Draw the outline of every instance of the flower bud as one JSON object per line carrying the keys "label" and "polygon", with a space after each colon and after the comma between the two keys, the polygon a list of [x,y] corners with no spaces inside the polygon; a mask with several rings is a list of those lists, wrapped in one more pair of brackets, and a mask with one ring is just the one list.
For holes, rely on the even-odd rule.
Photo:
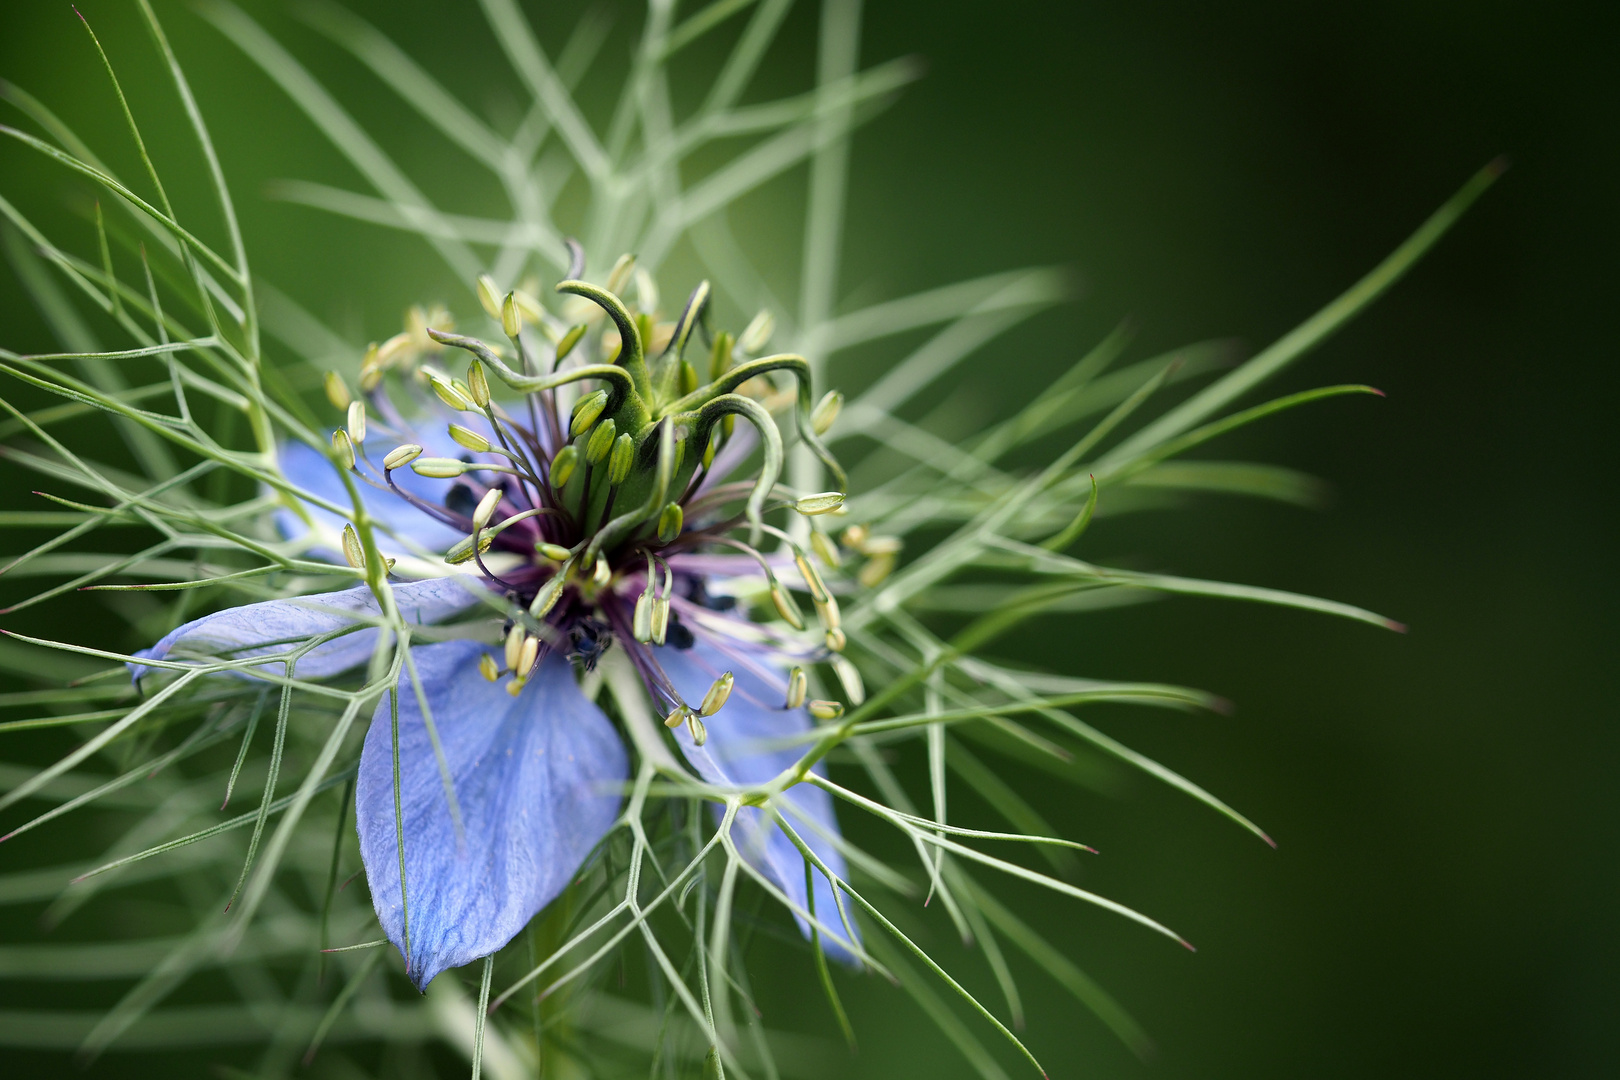
{"label": "flower bud", "polygon": [[738,339],[737,346],[749,354],[757,354],[769,341],[774,331],[774,316],[767,310],[762,309],[749,323]]}
{"label": "flower bud", "polygon": [[567,483],[577,465],[579,455],[576,447],[571,444],[560,449],[552,460],[550,468],[550,479],[553,489],[560,491]]}
{"label": "flower bud", "polygon": [[352,524],[346,523],[342,535],[342,548],[346,562],[353,568],[359,570],[365,570],[367,564],[362,544]]}
{"label": "flower bud", "polygon": [[560,361],[567,357],[584,335],[587,329],[586,325],[578,324],[569,329],[558,341],[556,345],[556,360]]}
{"label": "flower bud", "polygon": [[393,470],[404,466],[422,455],[424,451],[420,445],[412,444],[403,444],[388,453],[383,459],[384,470]]}
{"label": "flower bud", "polygon": [[[469,535],[456,543],[446,552],[444,558],[446,562],[456,566],[469,561],[474,558],[474,537]],[[481,555],[489,550],[493,542],[493,536],[478,533],[477,554]]]}
{"label": "flower bud", "polygon": [[496,682],[499,676],[499,670],[492,656],[486,652],[480,656],[478,663],[479,672],[490,683]]}
{"label": "flower bud", "polygon": [[418,457],[410,463],[413,471],[419,475],[431,478],[453,478],[461,476],[468,468],[463,462],[454,459],[431,457]]}
{"label": "flower bud", "polygon": [[516,303],[515,294],[507,293],[500,310],[500,319],[503,330],[508,337],[514,339],[519,338],[523,325],[522,315]]}
{"label": "flower bud", "polygon": [[466,448],[475,452],[487,452],[491,447],[490,441],[483,435],[464,426],[452,423],[448,428],[448,432],[454,441]]}
{"label": "flower bud", "polygon": [[655,597],[651,606],[651,623],[652,639],[655,644],[661,645],[665,644],[670,613],[670,603],[667,598]]}
{"label": "flower bud", "polygon": [[838,510],[843,504],[846,496],[841,492],[825,492],[804,496],[795,501],[794,508],[801,514],[808,516],[820,515]]}
{"label": "flower bud", "polygon": [[650,590],[645,590],[638,596],[634,609],[632,626],[633,636],[635,640],[644,644],[652,641],[651,611],[653,598]]}
{"label": "flower bud", "polygon": [[796,630],[803,630],[805,626],[803,617],[796,603],[786,589],[781,586],[779,582],[772,580],[770,588],[771,598],[780,616]]}
{"label": "flower bud", "polygon": [[577,437],[590,428],[597,420],[605,409],[608,398],[607,390],[598,390],[579,399],[573,408],[569,437]]}
{"label": "flower bud", "polygon": [[467,382],[472,402],[481,409],[486,409],[490,403],[490,390],[488,381],[481,362],[474,358],[469,366]]}
{"label": "flower bud", "polygon": [[348,436],[355,446],[360,446],[364,444],[366,436],[366,410],[364,402],[360,400],[355,400],[350,402],[347,408],[347,418],[346,428]]}
{"label": "flower bud", "polygon": [[812,531],[810,538],[811,545],[817,555],[825,565],[835,570],[841,566],[842,561],[836,545],[826,534],[819,531]]}
{"label": "flower bud", "polygon": [[616,295],[620,294],[629,280],[635,266],[635,256],[627,253],[619,256],[609,274],[604,286],[607,291]]}
{"label": "flower bud", "polygon": [[843,401],[843,395],[838,390],[832,390],[822,397],[811,413],[811,426],[816,435],[823,435],[830,429],[839,414]]}
{"label": "flower bud", "polygon": [[485,274],[478,277],[476,284],[476,291],[481,305],[490,318],[500,321],[502,314],[499,286],[490,275]]}
{"label": "flower bud", "polygon": [[732,689],[734,681],[733,673],[727,670],[710,686],[698,710],[699,715],[705,717],[712,716],[722,708],[728,699]]}
{"label": "flower bud", "polygon": [[844,707],[840,702],[820,699],[809,701],[808,706],[811,716],[818,721],[827,721],[836,719],[842,716],[844,712]]}
{"label": "flower bud", "polygon": [[561,563],[567,560],[572,554],[568,548],[553,543],[541,542],[536,545],[537,553],[552,561]]}
{"label": "flower bud", "polygon": [[616,435],[616,422],[611,418],[607,418],[595,427],[586,443],[585,454],[586,461],[593,465],[601,461],[611,452]]}
{"label": "flower bud", "polygon": [[504,657],[507,670],[515,671],[517,667],[525,634],[523,627],[515,622],[509,631],[504,644]]}
{"label": "flower bud", "polygon": [[807,695],[808,683],[807,675],[803,668],[795,666],[790,673],[785,703],[785,709],[797,709],[803,706]]}
{"label": "flower bud", "polygon": [[334,456],[340,465],[349,470],[355,469],[356,459],[354,447],[347,433],[342,429],[337,429],[332,433],[331,441]]}
{"label": "flower bud", "polygon": [[501,502],[504,493],[501,488],[495,487],[487,491],[478,504],[472,517],[473,526],[475,530],[481,530],[487,527],[494,512]]}
{"label": "flower bud", "polygon": [[622,484],[627,477],[633,462],[634,452],[634,438],[628,433],[622,433],[615,441],[609,460],[608,478],[610,484],[617,485]]}
{"label": "flower bud", "polygon": [[324,390],[329,401],[337,410],[346,410],[352,400],[352,396],[342,377],[335,371],[327,371],[324,377]]}
{"label": "flower bud", "polygon": [[660,515],[658,523],[657,533],[659,540],[663,543],[670,543],[680,535],[683,525],[684,511],[679,503],[671,502],[666,505]]}
{"label": "flower bud", "polygon": [[664,720],[665,726],[672,729],[682,726],[692,711],[686,706],[682,705],[672,710]]}
{"label": "flower bud", "polygon": [[834,656],[831,661],[834,670],[838,677],[847,697],[851,703],[858,706],[865,701],[864,683],[855,665],[844,656]]}

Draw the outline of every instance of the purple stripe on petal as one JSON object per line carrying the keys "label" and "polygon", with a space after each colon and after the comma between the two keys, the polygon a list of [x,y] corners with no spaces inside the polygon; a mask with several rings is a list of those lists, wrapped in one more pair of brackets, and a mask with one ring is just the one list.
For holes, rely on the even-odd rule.
{"label": "purple stripe on petal", "polygon": [[[398,755],[407,888],[402,906],[394,791],[394,749],[390,699],[382,699],[365,739],[356,792],[357,823],[363,860],[377,915],[387,935],[406,956],[408,975],[422,989],[440,972],[497,951],[565,888],[587,855],[614,824],[628,772],[627,756],[617,733],[602,711],[581,693],[569,662],[549,654],[516,699],[507,693],[507,678],[492,684],[478,672],[478,659],[492,650],[473,641],[452,641],[413,648],[412,653],[450,773],[463,827],[458,837],[435,755],[410,678],[402,677],[399,689]],[[409,952],[405,947],[408,911]]]}
{"label": "purple stripe on petal", "polygon": [[[357,620],[377,617],[381,611],[369,587],[360,586],[343,591],[261,602],[223,610],[182,625],[150,648],[134,654],[149,659],[178,659],[203,656],[232,659],[282,655],[303,641],[353,625]],[[475,578],[455,577],[431,579],[392,586],[395,602],[406,621],[421,624],[437,623],[476,604],[482,586]],[[300,678],[321,678],[339,673],[368,660],[375,646],[378,630],[370,626],[336,638],[307,652],[297,661],[295,673]],[[153,669],[139,664],[128,665],[135,680]],[[283,660],[264,661],[277,674],[284,672]]]}
{"label": "purple stripe on petal", "polygon": [[[685,700],[695,706],[722,672],[731,671],[735,679],[732,693],[721,711],[705,720],[708,736],[705,746],[697,747],[684,727],[674,732],[686,758],[704,779],[716,784],[749,785],[765,783],[796,762],[808,748],[808,743],[782,744],[814,726],[806,709],[783,709],[787,683],[782,661],[772,650],[737,642],[720,642],[699,637],[691,649],[655,648],[657,660]],[[808,908],[803,857],[791,840],[759,808],[741,808],[733,832],[746,859],[799,905]],[[782,810],[790,825],[831,871],[841,878],[846,877],[845,860],[827,835],[840,835],[831,796],[821,788],[799,783],[781,797],[792,806]],[[830,884],[818,870],[813,873],[817,921],[843,936],[842,924]],[[821,935],[827,955],[846,963],[857,963],[853,955],[830,934]],[[809,937],[809,923],[796,915],[801,931]]]}

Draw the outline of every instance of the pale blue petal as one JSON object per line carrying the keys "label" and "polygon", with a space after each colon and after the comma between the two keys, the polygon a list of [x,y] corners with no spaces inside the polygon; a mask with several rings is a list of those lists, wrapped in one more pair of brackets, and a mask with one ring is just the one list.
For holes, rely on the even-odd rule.
{"label": "pale blue petal", "polygon": [[[363,585],[347,590],[250,604],[210,614],[173,630],[155,645],[134,655],[147,659],[177,659],[203,656],[228,659],[283,655],[299,643],[350,626],[361,619],[378,617],[380,610],[370,589]],[[429,624],[439,622],[477,603],[481,583],[465,577],[431,579],[392,586],[396,604],[407,623]],[[375,647],[378,629],[368,626],[319,645],[297,660],[294,673],[301,678],[320,678],[337,674],[368,660]],[[285,662],[279,658],[263,664],[275,674],[284,674]],[[129,664],[134,680],[153,670],[144,664]]]}
{"label": "pale blue petal", "polygon": [[[356,480],[367,514],[396,533],[434,552],[445,549],[464,537],[463,533],[436,520],[396,494]],[[324,453],[299,441],[280,447],[280,463],[284,476],[297,487],[344,508],[350,505],[350,497],[340,475]],[[396,483],[407,492],[440,506],[455,481],[421,477],[405,467],[392,473]],[[288,540],[302,537],[308,530],[303,520],[294,510],[283,507],[276,514],[277,527]],[[338,533],[350,518],[306,504],[302,507],[316,522]],[[382,532],[376,538],[383,555],[394,558],[407,553],[401,544]],[[465,451],[445,437],[427,450],[430,455],[457,457]],[[373,442],[367,444],[374,462],[393,448],[391,444]],[[326,552],[336,562],[341,554]]]}
{"label": "pale blue petal", "polygon": [[[731,642],[721,643],[699,636],[691,649],[683,650],[668,646],[654,650],[662,667],[684,699],[695,706],[722,672],[733,671],[735,685],[727,702],[718,713],[706,719],[707,743],[696,747],[684,726],[675,735],[688,761],[708,782],[729,785],[755,785],[767,782],[797,761],[808,747],[806,743],[782,744],[814,726],[806,709],[784,709],[787,684],[783,663],[768,648]],[[745,807],[739,811],[734,828],[740,850],[751,863],[798,904],[808,909],[803,857],[791,840],[759,808]],[[790,825],[832,872],[842,879],[846,874],[844,858],[826,834],[840,835],[831,796],[823,789],[799,783],[781,796],[794,807],[783,812]],[[815,913],[820,924],[842,933],[842,923],[830,884],[819,871],[814,871]],[[849,964],[855,958],[829,934],[821,935],[827,954]],[[796,915],[801,930],[809,937],[809,925]]]}
{"label": "pale blue petal", "polygon": [[[402,678],[399,690],[398,754],[407,887],[402,907],[393,779],[395,762],[390,699],[381,701],[364,742],[356,791],[356,816],[363,860],[377,915],[390,940],[406,955],[408,976],[422,989],[442,970],[464,964],[500,949],[567,885],[585,858],[615,822],[629,766],[623,745],[604,713],[581,693],[568,661],[550,654],[516,699],[507,693],[507,679],[491,684],[478,671],[478,659],[491,650],[470,640],[414,647],[412,653],[450,773],[464,829],[458,838],[435,754],[410,678]],[[406,910],[410,951],[405,950]]]}

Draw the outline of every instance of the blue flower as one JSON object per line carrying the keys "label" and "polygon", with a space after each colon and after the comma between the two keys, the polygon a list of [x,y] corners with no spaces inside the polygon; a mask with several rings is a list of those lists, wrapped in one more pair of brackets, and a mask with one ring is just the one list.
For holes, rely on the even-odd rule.
{"label": "blue flower", "polygon": [[[805,379],[798,357],[739,362],[696,392],[681,353],[708,289],[700,288],[655,371],[642,356],[638,328],[611,292],[571,287],[602,305],[622,336],[614,365],[553,366],[551,376],[520,375],[475,339],[433,335],[476,354],[465,383],[424,365],[389,389],[385,364],[364,372],[375,434],[401,442],[362,439],[356,472],[381,551],[415,572],[434,567],[420,552],[450,550],[433,577],[391,584],[394,602],[406,622],[435,625],[503,601],[510,617],[478,638],[415,643],[398,685],[382,694],[364,741],[355,791],[361,852],[377,916],[420,989],[440,972],[499,950],[570,883],[616,823],[629,774],[628,754],[613,721],[580,690],[576,675],[615,645],[626,653],[696,774],[718,788],[758,788],[798,761],[814,723],[805,707],[802,668],[827,659],[837,635],[837,604],[813,570],[802,569],[824,627],[815,635],[752,622],[731,598],[740,582],[770,593],[789,624],[803,624],[777,575],[793,558],[765,555],[729,533],[746,524],[757,537],[781,460],[781,438],[763,408],[732,391],[748,379],[784,368]],[[234,660],[236,674],[326,678],[358,668],[376,649],[380,608],[369,586],[339,592],[267,601],[216,613],[179,627],[140,657],[173,662],[204,656]],[[766,809],[745,805],[732,823],[732,840],[748,864],[786,897],[807,937],[812,906],[829,956],[855,962],[832,887],[818,871],[811,900],[800,852]],[[834,875],[846,872],[832,800],[823,789],[800,783],[774,798],[773,806]],[[280,457],[287,480],[311,495],[344,506],[347,491],[324,453],[289,445]],[[277,514],[284,535],[332,558],[345,521],[317,507]],[[520,409],[485,405],[489,370],[529,396]],[[447,437],[403,416],[449,418],[424,386],[463,412]],[[587,378],[605,387],[565,409],[557,388]],[[721,483],[752,452],[765,459],[753,482]],[[800,433],[819,449],[808,423],[808,385],[802,385]],[[729,415],[750,421],[729,436],[718,421]],[[155,669],[132,663],[136,679]],[[398,408],[391,392],[415,398]]]}

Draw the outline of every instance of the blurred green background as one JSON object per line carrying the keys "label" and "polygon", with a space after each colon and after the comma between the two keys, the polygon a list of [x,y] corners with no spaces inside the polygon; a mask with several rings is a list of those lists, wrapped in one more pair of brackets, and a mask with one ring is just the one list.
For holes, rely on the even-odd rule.
{"label": "blurred green background", "polygon": [[[1612,328],[1620,222],[1615,187],[1620,100],[1610,8],[1598,5],[1061,2],[995,4],[869,3],[862,62],[918,54],[929,75],[856,137],[841,294],[851,306],[1022,264],[1071,264],[1085,283],[1081,298],[997,341],[966,366],[966,402],[991,414],[1033,392],[1127,315],[1139,329],[1133,357],[1216,335],[1263,346],[1359,277],[1480,165],[1503,152],[1515,165],[1440,248],[1375,308],[1271,388],[1366,380],[1390,395],[1317,405],[1231,437],[1220,455],[1296,465],[1328,479],[1336,497],[1324,513],[1232,500],[1097,525],[1084,553],[1361,603],[1412,625],[1406,637],[1295,613],[1185,599],[1034,625],[996,648],[1070,673],[1191,683],[1233,699],[1233,717],[1101,713],[1107,730],[1227,799],[1278,838],[1276,852],[1186,800],[1142,780],[1105,797],[1031,784],[1030,797],[1066,834],[1098,845],[1085,885],[1165,920],[1199,946],[1194,956],[1097,912],[1012,889],[1022,908],[1147,1026],[1159,1053],[1144,1065],[1024,965],[1029,1041],[1055,1077],[1615,1076],[1617,783],[1612,421],[1620,362]],[[408,302],[441,298],[465,310],[471,302],[424,243],[265,199],[266,182],[288,176],[359,187],[347,165],[262,74],[182,4],[158,4],[214,131],[242,212],[255,269],[357,342],[391,333]],[[102,72],[67,2],[12,2],[0,14],[0,74],[47,101],[125,171],[135,173]],[[499,213],[499,196],[336,49],[264,2],[249,4],[447,208]],[[478,109],[497,119],[517,109],[518,92],[470,0],[354,3]],[[870,980],[846,983],[862,1044],[847,1076],[968,1076],[972,1073],[903,995]],[[169,176],[197,175],[143,32],[123,0],[81,3],[110,51]],[[731,221],[780,292],[792,295],[798,266],[803,169],[745,201]],[[796,8],[752,97],[803,89],[814,69],[815,4]],[[210,1076],[212,1063],[252,1059],[227,1050],[173,1056],[111,1053],[92,1076]],[[69,222],[54,172],[9,146],[0,152],[6,192]],[[55,347],[16,281],[0,273],[3,344],[24,351]],[[817,990],[769,994],[782,1027],[831,1033]],[[858,388],[906,348],[901,339],[834,364],[836,381]],[[525,3],[554,50],[580,6]],[[71,1066],[49,1054],[8,1054],[7,1076],[55,1076]],[[640,13],[622,4],[603,70],[620,65]],[[610,77],[588,80],[581,96],[598,113],[614,87]],[[6,870],[56,853],[5,849]],[[202,188],[175,180],[182,219]]]}

